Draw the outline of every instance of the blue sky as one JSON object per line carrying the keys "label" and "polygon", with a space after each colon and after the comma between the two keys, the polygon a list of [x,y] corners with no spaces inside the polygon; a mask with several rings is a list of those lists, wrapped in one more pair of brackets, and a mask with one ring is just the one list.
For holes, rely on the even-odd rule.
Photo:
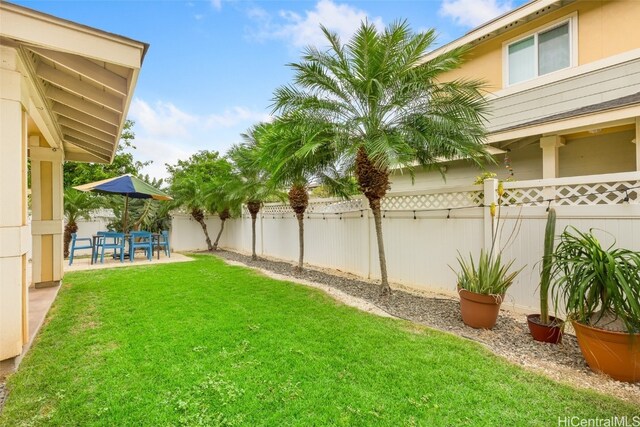
{"label": "blue sky", "polygon": [[136,145],[135,158],[154,161],[144,172],[156,177],[166,177],[165,163],[174,163],[201,149],[216,150],[223,153],[234,143],[240,141],[240,134],[253,124],[269,118],[271,97],[275,88],[289,82],[292,74],[285,64],[297,61],[303,48],[308,45],[322,43],[319,22],[337,32],[346,40],[364,18],[381,27],[399,19],[407,19],[414,31],[436,28],[440,44],[459,37],[470,29],[524,2],[524,0],[421,0],[404,1],[382,0],[372,1],[338,0],[292,1],[211,0],[189,1],[166,0],[162,1],[139,0],[83,1],[58,0],[38,1],[11,0],[15,3],[70,20],[145,42],[151,45],[144,61],[128,117],[135,121]]}

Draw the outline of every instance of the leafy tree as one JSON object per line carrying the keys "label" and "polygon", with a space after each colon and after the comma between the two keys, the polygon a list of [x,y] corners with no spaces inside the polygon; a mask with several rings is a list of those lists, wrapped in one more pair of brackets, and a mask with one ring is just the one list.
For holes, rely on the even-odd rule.
{"label": "leafy tree", "polygon": [[174,207],[181,206],[186,208],[193,219],[197,221],[202,228],[209,252],[213,250],[205,219],[206,212],[214,213],[208,192],[217,176],[224,176],[230,169],[228,162],[215,151],[203,150],[191,156],[188,160],[180,160],[174,165],[166,165],[167,169],[170,174],[170,192],[174,198]]}
{"label": "leafy tree", "polygon": [[69,247],[71,240],[72,234],[77,232],[78,229],[77,222],[79,218],[89,219],[91,210],[98,208],[101,204],[100,197],[92,194],[79,191],[74,189],[69,188],[64,191],[64,211],[67,221],[64,230],[64,236],[63,240],[64,246],[64,257],[69,257]]}
{"label": "leafy tree", "polygon": [[268,124],[264,123],[251,127],[243,136],[243,143],[232,146],[227,155],[232,165],[234,174],[239,178],[229,188],[231,198],[239,200],[246,204],[252,220],[252,260],[257,260],[256,247],[256,223],[257,215],[265,201],[282,198],[282,193],[272,185],[269,172],[260,162],[260,154],[257,148],[258,142],[263,136],[267,129]]}
{"label": "leafy tree", "polygon": [[345,155],[353,165],[360,190],[368,200],[374,217],[381,274],[381,295],[390,294],[383,239],[381,212],[381,200],[389,189],[389,175],[392,168],[419,165],[433,165],[440,159],[468,158],[477,162],[488,156],[483,146],[484,135],[483,116],[487,104],[481,93],[482,82],[460,79],[444,83],[440,78],[442,74],[460,67],[466,49],[460,48],[452,49],[426,61],[423,56],[432,48],[435,38],[434,30],[414,34],[406,22],[395,22],[379,33],[373,24],[364,22],[347,44],[343,45],[337,34],[322,28],[330,47],[326,51],[310,46],[304,53],[301,62],[290,64],[295,73],[293,83],[276,89],[274,100],[274,111],[285,115],[298,111],[332,125],[335,134],[331,142],[337,152]]}
{"label": "leafy tree", "polygon": [[296,271],[302,271],[304,259],[304,214],[308,206],[309,198],[309,186],[315,184],[322,184],[333,195],[348,196],[348,186],[349,180],[341,176],[336,177],[334,173],[337,160],[336,154],[331,145],[326,143],[326,139],[332,136],[331,128],[324,122],[313,121],[311,117],[306,117],[301,114],[292,114],[287,117],[281,118],[264,127],[262,140],[258,143],[259,158],[262,165],[270,171],[271,179],[275,187],[288,187],[288,201],[296,216],[298,223],[299,257]]}
{"label": "leafy tree", "polygon": [[126,120],[123,129],[120,142],[112,163],[110,164],[67,162],[64,165],[64,188],[75,186],[114,177],[128,173],[138,176],[143,168],[152,163],[151,161],[143,162],[135,160],[132,153],[128,150],[135,150],[135,146],[133,142],[135,138],[135,134],[132,130],[134,123],[132,120]]}

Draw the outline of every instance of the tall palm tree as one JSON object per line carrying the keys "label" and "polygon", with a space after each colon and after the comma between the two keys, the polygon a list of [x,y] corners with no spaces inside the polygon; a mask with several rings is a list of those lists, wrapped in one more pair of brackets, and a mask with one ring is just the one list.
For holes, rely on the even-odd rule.
{"label": "tall palm tree", "polygon": [[64,211],[67,222],[64,229],[64,257],[69,257],[69,245],[71,241],[72,234],[77,232],[78,228],[77,222],[79,218],[90,219],[90,212],[100,206],[99,197],[88,193],[69,188],[64,191]]}
{"label": "tall palm tree", "polygon": [[363,22],[350,41],[343,46],[337,34],[322,28],[329,46],[325,51],[311,46],[304,53],[301,62],[290,65],[295,73],[293,83],[276,89],[274,96],[274,112],[285,114],[300,111],[332,125],[335,135],[331,142],[337,152],[345,154],[351,159],[360,190],[368,200],[375,222],[381,277],[381,294],[386,295],[391,292],[388,282],[382,229],[381,200],[389,189],[389,176],[392,169],[399,167],[410,167],[415,164],[432,165],[442,159],[467,158],[477,162],[488,156],[483,146],[485,132],[483,124],[486,102],[482,94],[482,82],[460,79],[448,82],[440,80],[443,74],[461,66],[466,49],[460,48],[452,49],[437,57],[424,61],[424,55],[432,48],[436,33],[432,30],[416,34],[411,31],[407,22],[395,22],[382,31],[378,31],[371,23]]}
{"label": "tall palm tree", "polygon": [[207,246],[209,252],[213,250],[212,242],[208,233],[205,217],[207,211],[206,206],[206,194],[204,190],[204,184],[195,177],[183,176],[178,180],[174,180],[171,190],[174,200],[174,206],[182,206],[186,208],[193,219],[199,223],[204,233]]}
{"label": "tall palm tree", "polygon": [[308,206],[309,198],[308,188],[312,184],[318,184],[323,185],[335,195],[348,196],[345,183],[345,179],[341,176],[336,179],[333,173],[338,159],[330,144],[326,144],[325,140],[332,136],[331,127],[324,122],[318,122],[299,113],[293,113],[286,117],[279,118],[267,127],[263,138],[258,143],[259,157],[262,165],[270,172],[275,187],[290,187],[287,195],[290,206],[295,213],[298,223],[299,256],[296,268],[297,272],[303,271],[304,255],[304,214]]}
{"label": "tall palm tree", "polygon": [[268,170],[261,165],[257,148],[258,142],[263,136],[269,124],[263,123],[251,127],[246,133],[242,135],[244,141],[231,147],[227,155],[233,166],[234,172],[238,178],[230,189],[231,196],[245,203],[252,219],[252,260],[257,260],[256,248],[256,224],[257,216],[264,202],[281,197],[281,192],[273,186]]}

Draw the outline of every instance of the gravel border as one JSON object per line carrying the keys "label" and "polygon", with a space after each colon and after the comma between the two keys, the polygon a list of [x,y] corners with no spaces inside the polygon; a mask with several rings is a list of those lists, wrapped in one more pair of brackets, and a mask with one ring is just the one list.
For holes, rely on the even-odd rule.
{"label": "gravel border", "polygon": [[291,263],[276,259],[262,257],[253,262],[250,256],[225,250],[218,250],[213,254],[209,252],[201,252],[219,257],[230,264],[247,266],[261,271],[269,276],[320,288],[333,297],[347,304],[377,315],[389,315],[411,321],[478,342],[494,353],[513,363],[542,374],[554,380],[567,383],[575,387],[590,389],[614,396],[632,403],[640,404],[640,384],[632,384],[616,381],[604,375],[595,373],[588,368],[580,351],[575,336],[570,333],[565,333],[562,344],[556,345],[534,341],[529,334],[525,315],[502,309],[496,326],[491,330],[478,330],[464,325],[460,313],[458,300],[449,296],[426,292],[410,292],[401,286],[395,285],[391,297],[380,297],[377,282],[334,270],[322,269],[306,266],[304,272],[296,272]]}

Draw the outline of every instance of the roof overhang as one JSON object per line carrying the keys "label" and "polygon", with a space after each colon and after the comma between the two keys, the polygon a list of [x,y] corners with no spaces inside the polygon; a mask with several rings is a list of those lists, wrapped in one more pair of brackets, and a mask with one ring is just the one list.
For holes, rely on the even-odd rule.
{"label": "roof overhang", "polygon": [[30,117],[51,145],[64,148],[65,159],[71,161],[109,163],[113,160],[124,125],[144,56],[148,48],[148,44],[99,30],[9,3],[0,2],[0,45],[16,49],[21,60],[18,68],[25,78],[29,94],[26,107]]}
{"label": "roof overhang", "polygon": [[510,31],[520,26],[576,1],[577,0],[533,0],[521,6],[475,28],[459,38],[450,42],[427,54],[422,58],[421,63],[426,62],[450,50],[463,46],[480,44],[508,31]]}

